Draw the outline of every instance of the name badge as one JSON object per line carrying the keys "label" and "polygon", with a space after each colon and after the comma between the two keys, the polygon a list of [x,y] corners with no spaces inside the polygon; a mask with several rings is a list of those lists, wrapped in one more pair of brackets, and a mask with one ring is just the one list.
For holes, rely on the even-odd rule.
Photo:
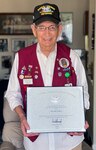
{"label": "name badge", "polygon": [[33,79],[32,78],[30,79],[23,79],[23,84],[26,85],[33,84]]}

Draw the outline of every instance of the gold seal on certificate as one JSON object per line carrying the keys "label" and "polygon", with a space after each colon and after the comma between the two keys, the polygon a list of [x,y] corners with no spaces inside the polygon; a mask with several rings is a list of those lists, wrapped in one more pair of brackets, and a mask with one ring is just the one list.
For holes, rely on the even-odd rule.
{"label": "gold seal on certificate", "polygon": [[27,90],[27,120],[30,126],[30,130],[26,131],[29,133],[32,132],[36,133],[36,132],[40,133],[41,132],[85,132],[85,127],[84,129],[85,121],[84,109],[83,94],[83,88],[81,87],[28,87]]}

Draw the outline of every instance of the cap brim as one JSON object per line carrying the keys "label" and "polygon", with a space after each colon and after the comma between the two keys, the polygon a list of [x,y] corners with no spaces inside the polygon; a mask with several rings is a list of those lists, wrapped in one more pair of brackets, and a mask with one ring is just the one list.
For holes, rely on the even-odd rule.
{"label": "cap brim", "polygon": [[57,24],[61,21],[59,20],[57,20],[57,19],[50,16],[44,16],[33,22],[33,23],[37,24],[36,25],[41,23],[45,21],[49,21],[53,22]]}

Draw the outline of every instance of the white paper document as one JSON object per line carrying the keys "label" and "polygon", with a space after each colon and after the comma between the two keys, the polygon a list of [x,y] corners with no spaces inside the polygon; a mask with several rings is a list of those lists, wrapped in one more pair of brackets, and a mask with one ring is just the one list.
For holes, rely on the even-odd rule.
{"label": "white paper document", "polygon": [[84,129],[85,121],[84,109],[83,94],[83,88],[81,87],[76,87],[78,86],[74,87],[28,87],[27,90],[27,120],[30,126],[30,130],[27,131],[27,133],[34,132],[34,133],[47,132],[85,132],[85,127]]}

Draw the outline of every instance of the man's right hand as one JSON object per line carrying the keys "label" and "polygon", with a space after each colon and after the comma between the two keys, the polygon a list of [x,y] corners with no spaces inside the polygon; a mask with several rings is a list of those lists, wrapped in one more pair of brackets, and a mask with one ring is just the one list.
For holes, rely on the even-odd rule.
{"label": "man's right hand", "polygon": [[39,133],[27,133],[27,130],[31,129],[30,128],[29,124],[28,123],[24,112],[22,106],[17,106],[15,109],[15,111],[18,115],[20,119],[21,125],[21,129],[23,133],[24,136],[29,137],[39,135]]}
{"label": "man's right hand", "polygon": [[21,128],[24,136],[29,137],[39,135],[39,133],[27,133],[27,130],[31,129],[30,128],[30,127],[27,121],[25,116],[23,116],[20,118],[21,122]]}

